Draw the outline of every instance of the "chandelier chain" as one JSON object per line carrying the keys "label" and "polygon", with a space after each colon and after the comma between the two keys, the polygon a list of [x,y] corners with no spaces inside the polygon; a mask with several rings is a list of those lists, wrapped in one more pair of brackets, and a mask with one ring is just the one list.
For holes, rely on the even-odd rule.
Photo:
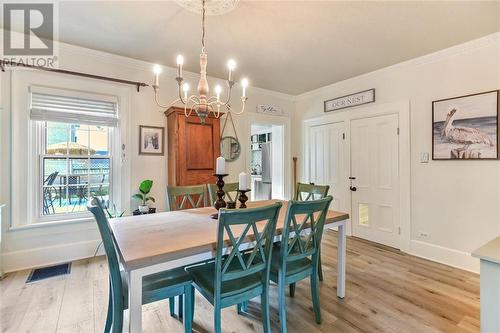
{"label": "chandelier chain", "polygon": [[202,0],[202,52],[204,52],[205,46],[205,19],[206,9],[205,4],[206,0]]}

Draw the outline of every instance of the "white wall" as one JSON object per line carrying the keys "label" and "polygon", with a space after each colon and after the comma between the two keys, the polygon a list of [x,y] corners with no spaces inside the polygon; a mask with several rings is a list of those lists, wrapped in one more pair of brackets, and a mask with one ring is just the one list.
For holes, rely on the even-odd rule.
{"label": "white wall", "polygon": [[[4,270],[9,271],[91,256],[99,242],[99,236],[94,222],[86,222],[63,225],[42,225],[11,229],[11,207],[10,194],[12,190],[10,183],[11,175],[9,154],[11,150],[10,134],[11,126],[11,112],[25,112],[25,110],[10,110],[11,76],[8,71],[1,74],[0,107],[5,109],[0,116],[1,182],[0,201],[9,204],[4,211],[2,223],[3,239],[3,254]],[[141,180],[150,178],[154,181],[152,195],[157,199],[156,206],[161,212],[165,206],[165,187],[167,183],[167,153],[164,157],[138,155],[138,137],[139,125],[166,126],[166,119],[163,114],[163,110],[155,105],[151,88],[142,88],[138,94],[131,85],[128,94],[130,98],[130,145],[127,152],[130,162],[130,192],[134,193]],[[150,83],[152,79],[152,64],[128,58],[64,44],[59,45],[59,67],[63,69]],[[287,117],[291,117],[294,109],[293,98],[288,95],[251,87],[247,90],[249,97],[244,115],[234,117],[239,137],[242,143],[242,154],[238,160],[228,164],[229,181],[237,180],[237,174],[248,168],[248,158],[245,153],[249,150],[249,120],[253,115],[258,104],[272,104],[280,107],[287,111]],[[177,97],[177,84],[174,79],[175,69],[165,67],[161,79],[161,103],[168,104]],[[194,86],[199,75],[185,72],[186,79]],[[136,208],[136,202],[129,201],[124,203],[128,212]],[[236,100],[240,92],[239,87],[235,87],[236,91],[233,106],[238,108],[240,104]],[[81,77],[86,82],[95,83],[96,87],[103,82]],[[209,79],[212,86],[217,79]],[[116,84],[122,88],[127,86]]]}
{"label": "white wall", "polygon": [[[500,32],[492,35],[402,63],[353,78],[297,96],[296,105],[294,147],[300,163],[302,156],[302,128],[304,119],[317,117],[323,114],[323,101],[370,88],[376,88],[377,104],[406,100],[410,100],[411,118],[411,236],[410,252],[425,257],[467,269],[477,271],[479,266],[476,260],[471,258],[469,254],[484,243],[500,234],[500,161],[431,161],[427,165],[419,162],[421,152],[431,152],[432,146],[432,101],[445,98],[492,90],[500,89]],[[417,235],[422,231],[430,233],[430,240],[420,240]]]}

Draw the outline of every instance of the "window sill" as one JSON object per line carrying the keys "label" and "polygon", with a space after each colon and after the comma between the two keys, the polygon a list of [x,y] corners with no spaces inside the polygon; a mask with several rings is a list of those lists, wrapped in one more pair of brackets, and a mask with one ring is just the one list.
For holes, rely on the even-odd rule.
{"label": "window sill", "polygon": [[41,228],[47,228],[65,226],[69,225],[84,224],[95,222],[93,217],[82,217],[80,218],[62,220],[42,222],[33,223],[25,225],[13,226],[9,227],[9,231],[20,231]]}

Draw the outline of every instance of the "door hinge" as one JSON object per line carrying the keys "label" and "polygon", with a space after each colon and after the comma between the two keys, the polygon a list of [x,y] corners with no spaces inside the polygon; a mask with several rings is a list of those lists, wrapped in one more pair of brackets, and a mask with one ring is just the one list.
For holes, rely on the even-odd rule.
{"label": "door hinge", "polygon": [[342,136],[343,140],[345,140],[345,133],[343,133]]}
{"label": "door hinge", "polygon": [[398,126],[397,131],[397,135],[401,134],[400,133],[400,129]]}
{"label": "door hinge", "polygon": [[398,234],[401,235],[401,227],[398,227]]}

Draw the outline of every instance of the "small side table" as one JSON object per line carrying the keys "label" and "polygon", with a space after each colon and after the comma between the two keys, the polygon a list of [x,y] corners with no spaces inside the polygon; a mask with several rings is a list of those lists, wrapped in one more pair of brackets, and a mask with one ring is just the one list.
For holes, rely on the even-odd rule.
{"label": "small side table", "polygon": [[500,237],[497,237],[472,253],[472,256],[480,259],[480,322],[481,332],[500,332]]}

